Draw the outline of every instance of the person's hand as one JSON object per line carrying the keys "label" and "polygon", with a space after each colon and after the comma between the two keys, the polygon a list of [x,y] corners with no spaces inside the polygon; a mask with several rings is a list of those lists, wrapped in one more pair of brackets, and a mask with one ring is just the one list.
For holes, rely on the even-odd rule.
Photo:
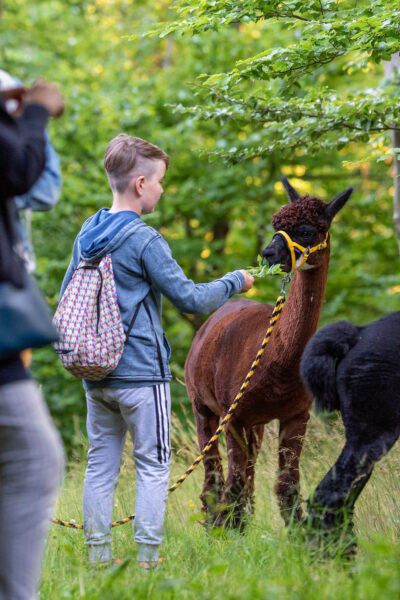
{"label": "person's hand", "polygon": [[1,90],[0,93],[4,98],[6,101],[9,100],[16,100],[18,103],[22,101],[24,97],[26,92],[26,88],[22,87],[15,87],[17,88],[13,88],[5,89]]}
{"label": "person's hand", "polygon": [[0,90],[0,93],[3,97],[6,103],[6,108],[9,113],[16,117],[20,114],[23,101],[24,97],[26,93],[26,88],[22,86],[18,87]]}
{"label": "person's hand", "polygon": [[63,98],[57,86],[42,79],[38,79],[31,88],[27,90],[23,100],[24,105],[35,104],[43,106],[47,109],[50,115],[54,117],[59,117],[64,111],[65,106]]}
{"label": "person's hand", "polygon": [[240,271],[244,277],[244,285],[240,293],[244,293],[251,289],[254,283],[254,278],[248,271],[244,270],[240,270]]}

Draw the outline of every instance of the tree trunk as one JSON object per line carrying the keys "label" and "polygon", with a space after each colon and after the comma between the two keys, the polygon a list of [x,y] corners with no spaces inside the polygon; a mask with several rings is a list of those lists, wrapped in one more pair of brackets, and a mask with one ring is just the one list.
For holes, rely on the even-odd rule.
{"label": "tree trunk", "polygon": [[[396,153],[393,159],[394,181],[393,213],[393,219],[398,241],[399,253],[400,251],[400,155]],[[391,60],[385,63],[385,74],[388,76],[396,70],[400,70],[400,53],[392,54]],[[392,143],[394,148],[400,148],[400,131],[396,130],[392,130]]]}
{"label": "tree trunk", "polygon": [[[393,210],[393,218],[398,240],[399,251],[400,253],[400,155],[396,153],[393,160],[394,172],[394,187]],[[400,131],[394,130],[392,133],[393,147],[396,148],[400,148]]]}

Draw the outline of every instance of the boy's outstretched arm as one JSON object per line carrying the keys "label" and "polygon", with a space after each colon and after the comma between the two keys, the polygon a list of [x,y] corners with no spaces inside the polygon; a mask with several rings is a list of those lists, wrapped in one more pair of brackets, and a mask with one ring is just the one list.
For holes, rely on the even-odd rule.
{"label": "boy's outstretched arm", "polygon": [[169,246],[160,234],[150,241],[143,254],[142,260],[148,278],[181,312],[190,313],[209,313],[217,309],[233,295],[250,289],[254,281],[251,275],[244,271],[238,270],[227,274],[220,278],[208,283],[195,284],[192,280],[188,279],[179,265],[173,258]]}

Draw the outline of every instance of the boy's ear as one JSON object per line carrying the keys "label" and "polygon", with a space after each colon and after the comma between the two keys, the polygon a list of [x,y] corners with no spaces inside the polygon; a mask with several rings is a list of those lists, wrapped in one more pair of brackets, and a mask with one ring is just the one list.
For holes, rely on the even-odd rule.
{"label": "boy's ear", "polygon": [[139,196],[142,195],[145,181],[145,176],[141,175],[134,178],[133,177],[132,183],[135,191]]}

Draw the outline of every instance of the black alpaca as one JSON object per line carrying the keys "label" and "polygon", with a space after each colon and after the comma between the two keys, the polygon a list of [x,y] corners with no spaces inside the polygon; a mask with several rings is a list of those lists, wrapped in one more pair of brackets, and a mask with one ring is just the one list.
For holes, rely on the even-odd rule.
{"label": "black alpaca", "polygon": [[363,327],[358,327],[349,322],[343,321],[326,326],[317,332],[308,343],[303,354],[300,371],[303,381],[314,397],[318,411],[340,410],[345,428],[346,443],[337,461],[319,484],[308,503],[311,527],[331,528],[342,524],[347,518],[351,524],[355,502],[368,480],[376,463],[390,450],[400,435],[400,311],[388,315]]}

